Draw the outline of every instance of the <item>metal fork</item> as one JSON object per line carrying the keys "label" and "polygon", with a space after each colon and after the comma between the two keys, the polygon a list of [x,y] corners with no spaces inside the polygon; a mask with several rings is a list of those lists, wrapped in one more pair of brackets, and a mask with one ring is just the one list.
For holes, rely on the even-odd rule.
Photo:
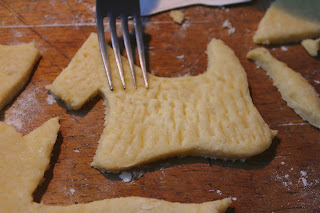
{"label": "metal fork", "polygon": [[111,40],[118,69],[119,71],[121,81],[124,89],[126,88],[120,52],[116,29],[116,21],[117,17],[120,17],[122,26],[123,36],[125,46],[134,83],[135,87],[137,88],[132,50],[129,37],[128,22],[128,17],[133,17],[138,51],[139,55],[140,63],[144,80],[145,86],[148,89],[148,84],[146,67],[145,58],[144,47],[142,35],[142,28],[140,12],[140,5],[139,0],[96,0],[96,20],[99,43],[100,48],[104,65],[106,72],[110,89],[113,90],[113,86],[109,62],[106,49],[106,44],[105,40],[104,31],[103,19],[108,16],[109,20],[109,24],[110,28]]}

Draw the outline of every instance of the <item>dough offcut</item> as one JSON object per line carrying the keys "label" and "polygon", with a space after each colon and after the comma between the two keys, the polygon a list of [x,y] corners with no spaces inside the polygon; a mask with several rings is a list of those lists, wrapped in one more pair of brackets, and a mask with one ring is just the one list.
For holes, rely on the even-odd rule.
{"label": "dough offcut", "polygon": [[0,45],[0,110],[7,104],[11,101],[14,96],[21,90],[28,80],[31,73],[35,64],[40,57],[40,53],[35,47],[34,43],[27,44],[17,45],[12,46]]}
{"label": "dough offcut", "polygon": [[127,89],[123,91],[112,51],[109,47],[108,52],[115,90],[113,92],[109,90],[99,48],[97,36],[93,32],[69,64],[48,88],[52,92],[66,102],[71,109],[78,109],[89,99],[99,93],[104,98],[107,111],[105,121],[105,128],[99,142],[92,166],[109,171],[118,171],[160,159],[181,155],[192,155],[208,157],[231,158],[240,158],[249,157],[261,153],[269,147],[277,131],[271,131],[253,104],[249,92],[246,74],[234,52],[221,41],[213,39],[208,46],[208,68],[206,72],[197,76],[188,76],[176,78],[168,78],[158,77],[148,74],[149,84],[149,89],[145,89],[140,68],[136,67],[138,89],[134,88],[127,60],[122,58],[127,85]]}
{"label": "dough offcut", "polygon": [[259,24],[258,28],[254,36],[254,42],[261,44],[267,44],[284,43],[300,41],[304,39],[318,37],[320,36],[320,0],[277,0],[269,8]]}
{"label": "dough offcut", "polygon": [[45,171],[48,167],[52,150],[56,139],[59,128],[58,118],[53,118],[34,131],[24,137],[13,128],[0,121],[0,212],[7,213],[105,213],[152,212],[192,212],[215,213],[224,212],[231,203],[231,198],[198,204],[190,204],[174,203],[161,200],[135,197],[120,198],[108,199],[89,203],[66,206],[50,206],[33,202],[32,194],[43,177]]}
{"label": "dough offcut", "polygon": [[273,57],[267,49],[263,48],[257,48],[247,53],[247,58],[254,60],[258,65],[262,67],[273,80],[274,84],[278,89],[282,97],[293,110],[305,120],[314,126],[320,129],[320,99],[318,94],[313,86],[308,83],[308,82],[300,73],[296,72],[290,68],[284,63],[280,61]]}

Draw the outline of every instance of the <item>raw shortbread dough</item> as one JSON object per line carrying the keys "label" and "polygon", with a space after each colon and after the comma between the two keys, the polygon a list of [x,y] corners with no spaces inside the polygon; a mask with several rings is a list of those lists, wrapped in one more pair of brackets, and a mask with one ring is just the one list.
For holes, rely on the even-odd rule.
{"label": "raw shortbread dough", "polygon": [[107,111],[105,121],[105,128],[99,142],[92,166],[109,171],[118,171],[159,159],[182,155],[190,155],[225,158],[245,158],[261,153],[269,147],[277,131],[271,131],[253,104],[249,92],[246,74],[234,52],[221,41],[213,39],[208,46],[208,68],[205,73],[197,76],[187,76],[176,78],[170,78],[156,77],[148,73],[149,89],[145,89],[140,68],[136,67],[138,89],[134,88],[127,60],[122,58],[127,81],[127,89],[123,91],[112,51],[109,47],[108,52],[115,90],[113,92],[109,90],[107,80],[102,61],[96,34],[91,34],[67,67],[48,88],[57,96],[64,100],[71,109],[78,109],[89,99],[99,93],[104,98]]}
{"label": "raw shortbread dough", "polygon": [[50,206],[33,202],[32,194],[42,179],[45,171],[48,167],[52,150],[56,139],[59,128],[58,118],[53,118],[34,131],[24,137],[13,128],[0,121],[0,212],[7,213],[74,213],[102,213],[139,212],[209,212],[225,212],[231,202],[230,198],[211,202],[207,202],[200,204],[191,204],[173,203],[165,201],[153,199],[133,197],[108,199],[89,203],[66,206]]}
{"label": "raw shortbread dough", "polygon": [[23,87],[28,80],[31,73],[35,64],[40,57],[40,53],[35,47],[34,43],[27,44],[17,45],[12,46],[0,45],[0,110],[8,103],[12,100],[12,99]]}
{"label": "raw shortbread dough", "polygon": [[312,38],[320,36],[320,0],[277,0],[269,8],[259,24],[258,28],[254,36],[254,42],[264,44],[284,43],[291,42],[300,41],[307,38]]}
{"label": "raw shortbread dough", "polygon": [[178,10],[174,10],[170,11],[169,15],[173,20],[175,22],[179,24],[182,24],[184,20],[184,13]]}
{"label": "raw shortbread dough", "polygon": [[248,58],[253,60],[266,71],[269,76],[273,79],[274,84],[278,89],[282,97],[293,110],[305,120],[314,126],[320,129],[320,101],[318,93],[315,90],[301,74],[296,72],[288,67],[285,63],[279,61],[272,56],[267,49],[263,48],[258,48],[250,51],[247,55]]}
{"label": "raw shortbread dough", "polygon": [[301,44],[302,44],[302,45],[308,53],[310,55],[314,57],[316,57],[317,56],[320,49],[320,38],[315,40],[309,39],[303,40]]}

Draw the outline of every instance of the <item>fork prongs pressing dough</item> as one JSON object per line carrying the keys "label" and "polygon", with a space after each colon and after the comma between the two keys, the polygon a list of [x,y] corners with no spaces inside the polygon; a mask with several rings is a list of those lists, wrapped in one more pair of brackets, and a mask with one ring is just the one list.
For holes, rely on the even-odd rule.
{"label": "fork prongs pressing dough", "polygon": [[130,68],[135,88],[137,88],[137,85],[133,58],[132,49],[129,36],[128,17],[133,17],[134,23],[137,46],[145,87],[148,88],[147,70],[146,67],[145,56],[142,32],[142,25],[141,20],[139,0],[119,0],[115,1],[107,0],[96,0],[96,7],[97,31],[98,32],[99,44],[103,61],[107,76],[110,89],[113,90],[113,85],[108,57],[106,49],[103,20],[105,17],[109,17],[109,23],[111,40],[117,65],[120,77],[120,79],[124,89],[126,88],[125,80],[121,58],[120,49],[117,34],[116,25],[116,21],[117,17],[121,17],[121,22],[122,28],[123,38],[126,50]]}

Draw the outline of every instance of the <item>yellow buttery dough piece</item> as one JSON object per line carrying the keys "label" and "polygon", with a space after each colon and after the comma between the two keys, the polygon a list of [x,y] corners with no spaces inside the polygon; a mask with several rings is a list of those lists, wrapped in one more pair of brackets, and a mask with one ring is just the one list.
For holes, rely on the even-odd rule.
{"label": "yellow buttery dough piece", "polygon": [[17,45],[12,46],[0,45],[0,110],[20,91],[28,80],[34,66],[40,57],[40,53],[35,47],[34,43],[27,44]]}
{"label": "yellow buttery dough piece", "polygon": [[284,43],[289,42],[300,41],[307,38],[311,38],[320,36],[320,0],[277,0],[269,8],[259,24],[258,28],[254,36],[254,42],[257,43],[265,44]]}
{"label": "yellow buttery dough piece", "polygon": [[309,54],[314,57],[316,57],[317,56],[320,49],[320,38],[315,40],[309,39],[303,40],[301,44],[302,44],[302,45],[308,53]]}
{"label": "yellow buttery dough piece", "polygon": [[158,77],[148,74],[149,84],[149,89],[145,89],[140,68],[136,67],[138,89],[134,89],[127,60],[122,58],[127,81],[127,90],[122,89],[112,50],[108,48],[109,57],[115,88],[114,92],[109,90],[99,48],[97,34],[91,34],[67,67],[48,88],[57,96],[63,99],[70,108],[78,109],[90,98],[100,93],[104,99],[107,110],[105,121],[105,128],[99,142],[92,166],[111,171],[118,171],[159,159],[181,155],[193,155],[209,157],[232,158],[240,158],[249,157],[261,153],[269,147],[276,132],[270,130],[253,104],[249,92],[246,74],[234,52],[221,41],[213,39],[208,46],[208,68],[205,73],[197,76],[188,76],[176,78],[168,78]]}
{"label": "yellow buttery dough piece", "polygon": [[207,202],[200,204],[191,204],[173,203],[165,201],[153,199],[134,197],[108,199],[89,203],[66,206],[50,206],[33,202],[32,194],[43,177],[45,171],[48,167],[52,150],[56,139],[59,128],[58,118],[53,118],[34,131],[24,137],[13,128],[0,121],[0,212],[7,213],[101,213],[141,212],[218,212],[223,212],[227,209],[231,202],[230,198],[211,202]]}
{"label": "yellow buttery dough piece", "polygon": [[184,20],[184,13],[178,10],[174,10],[170,11],[169,15],[173,20],[175,22],[178,24],[182,24]]}
{"label": "yellow buttery dough piece", "polygon": [[263,48],[258,48],[250,51],[247,55],[248,58],[253,60],[265,70],[266,70],[268,75],[273,79],[274,84],[278,89],[282,97],[293,110],[305,120],[314,126],[320,128],[320,101],[318,93],[315,90],[301,74],[296,72],[290,68],[284,63],[279,61],[271,55],[267,49]]}

